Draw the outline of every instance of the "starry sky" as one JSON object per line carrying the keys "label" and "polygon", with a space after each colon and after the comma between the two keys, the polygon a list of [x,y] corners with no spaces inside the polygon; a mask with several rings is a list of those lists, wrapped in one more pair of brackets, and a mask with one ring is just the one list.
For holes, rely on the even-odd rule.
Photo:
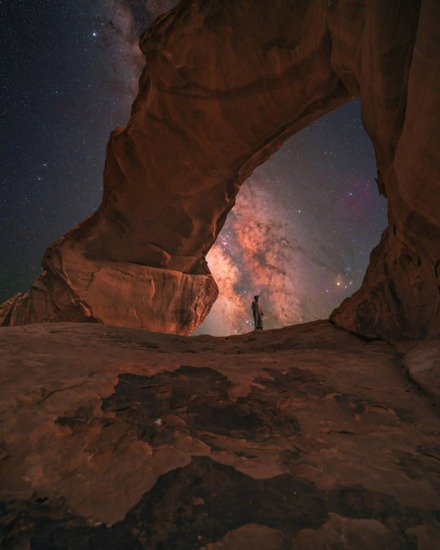
{"label": "starry sky", "polygon": [[[1,45],[0,72],[0,303],[20,291],[26,291],[41,270],[40,261],[49,244],[96,209],[101,199],[105,148],[111,129],[127,123],[143,61],[137,45],[139,35],[158,15],[178,4],[175,0],[0,0]],[[327,317],[333,308],[360,286],[372,250],[386,225],[386,200],[378,194],[374,179],[376,174],[373,148],[361,124],[359,102],[354,100],[323,118],[293,137],[246,181],[218,239],[208,256],[208,262],[220,288],[220,296],[208,317],[196,332],[218,335],[246,332],[252,329],[250,303],[255,294],[259,294],[265,315],[265,329]]]}

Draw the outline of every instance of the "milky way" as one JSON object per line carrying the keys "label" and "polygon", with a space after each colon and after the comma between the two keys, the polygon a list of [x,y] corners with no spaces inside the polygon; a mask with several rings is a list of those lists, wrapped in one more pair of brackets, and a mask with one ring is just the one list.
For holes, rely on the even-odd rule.
{"label": "milky way", "polygon": [[273,328],[328,317],[332,310],[359,287],[368,264],[369,253],[378,241],[386,223],[386,200],[377,192],[374,157],[372,146],[360,122],[359,101],[352,101],[292,138],[247,180],[240,191],[237,202],[208,257],[208,262],[220,288],[220,295],[209,316],[196,332],[220,335],[246,332],[252,325],[250,305],[254,295],[258,294],[265,311],[265,328]]}
{"label": "milky way", "polygon": [[[58,0],[17,0],[13,2],[0,2],[3,87],[0,91],[2,113],[1,201],[2,231],[0,237],[0,301],[19,291],[26,291],[40,270],[40,257],[50,243],[98,207],[102,191],[102,174],[106,142],[112,129],[127,122],[143,61],[137,44],[140,33],[157,15],[175,5],[177,1],[109,0],[66,2]],[[353,101],[292,138],[245,182],[222,231],[208,256],[209,265],[219,285],[220,296],[208,318],[196,332],[220,335],[252,330],[250,304],[254,294],[259,294],[265,313],[265,329],[325,317],[361,284],[370,253],[386,224],[386,201],[378,195],[374,178],[376,174],[372,146],[360,123],[359,102]]]}

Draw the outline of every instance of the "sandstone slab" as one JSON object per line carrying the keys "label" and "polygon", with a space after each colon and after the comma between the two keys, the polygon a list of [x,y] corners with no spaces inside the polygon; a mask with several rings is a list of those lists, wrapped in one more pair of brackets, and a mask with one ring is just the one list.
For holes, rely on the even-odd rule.
{"label": "sandstone slab", "polygon": [[60,323],[1,329],[0,469],[1,535],[3,547],[66,548],[241,548],[245,546],[273,548],[416,548],[434,550],[440,537],[440,450],[439,419],[431,400],[406,376],[400,353],[387,343],[361,340],[324,321],[278,330],[225,338],[174,336],[93,324]]}

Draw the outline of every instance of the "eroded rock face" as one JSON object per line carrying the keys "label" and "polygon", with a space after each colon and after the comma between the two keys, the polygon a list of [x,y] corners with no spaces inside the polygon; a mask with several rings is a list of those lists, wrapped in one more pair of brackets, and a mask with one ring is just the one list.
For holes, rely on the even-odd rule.
{"label": "eroded rock face", "polygon": [[[48,324],[0,329],[0,387],[3,393],[0,402],[0,545],[5,548],[143,548],[270,549],[334,547],[343,550],[381,548],[437,548],[439,539],[440,457],[437,414],[426,396],[409,380],[401,366],[402,356],[389,343],[360,340],[326,321],[226,338],[174,336],[114,327],[70,323]],[[409,371],[427,372],[439,340],[410,351],[404,359]]]}
{"label": "eroded rock face", "polygon": [[57,254],[53,248],[48,251],[45,258],[51,270],[42,273],[27,294],[18,294],[0,306],[0,319],[3,315],[3,324],[12,326],[31,323],[61,321],[92,322],[123,326],[127,324],[152,331],[190,334],[206,316],[218,293],[217,287],[212,277],[205,274],[190,275],[182,272],[123,262],[108,263],[91,261],[64,245],[62,256]]}
{"label": "eroded rock face", "polygon": [[[291,135],[351,98],[360,95],[364,124],[375,146],[380,190],[388,196],[390,225],[375,252],[362,288],[332,315],[340,326],[365,335],[395,339],[439,334],[440,166],[439,76],[440,72],[440,7],[436,0],[400,0],[359,2],[310,0],[236,1],[183,1],[142,36],[141,46],[147,61],[128,127],[114,131],[108,145],[102,204],[96,213],[51,246],[43,261],[46,284],[2,308],[3,324],[92,317],[107,322],[169,332],[188,332],[200,323],[217,296],[215,286],[204,259],[233,205],[241,183]],[[48,303],[54,302],[53,288],[57,289],[56,319],[46,315]],[[156,314],[164,310],[164,301],[171,304],[170,315]],[[150,300],[136,300],[143,288]]]}

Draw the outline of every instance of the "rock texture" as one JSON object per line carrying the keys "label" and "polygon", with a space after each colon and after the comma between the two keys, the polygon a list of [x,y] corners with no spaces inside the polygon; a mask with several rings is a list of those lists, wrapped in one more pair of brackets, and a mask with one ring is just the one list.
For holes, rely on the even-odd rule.
{"label": "rock texture", "polygon": [[[389,199],[389,226],[373,255],[362,288],[331,316],[336,323],[357,333],[391,339],[435,336],[440,333],[439,279],[440,273],[440,94],[440,6],[437,0],[358,0],[281,0],[265,1],[183,0],[173,12],[162,17],[141,39],[146,65],[128,126],[114,131],[108,145],[102,204],[96,213],[50,247],[42,263],[46,272],[29,293],[13,299],[2,307],[3,325],[51,320],[95,320],[168,332],[188,332],[201,321],[216,297],[215,285],[204,260],[234,202],[241,183],[291,135],[353,97],[360,96],[365,127],[373,142],[376,154],[379,188]],[[171,303],[170,315],[164,315],[164,303]]]}
{"label": "rock texture", "polygon": [[90,261],[65,246],[63,255],[57,255],[53,249],[47,252],[46,260],[50,270],[41,274],[28,293],[16,295],[0,306],[0,316],[4,325],[15,326],[29,323],[69,321],[103,323],[118,326],[130,325],[153,331],[190,334],[206,316],[218,293],[217,286],[210,275],[190,275],[180,272],[124,262],[113,262],[109,263]]}
{"label": "rock texture", "polygon": [[[440,539],[440,470],[439,421],[432,403],[405,375],[401,355],[389,343],[363,341],[323,321],[295,327],[226,338],[172,336],[106,326],[62,323],[0,329],[1,365],[0,398],[0,544],[2,548],[217,549],[369,549],[373,548],[435,550]],[[431,359],[423,351],[407,359],[423,371]]]}

